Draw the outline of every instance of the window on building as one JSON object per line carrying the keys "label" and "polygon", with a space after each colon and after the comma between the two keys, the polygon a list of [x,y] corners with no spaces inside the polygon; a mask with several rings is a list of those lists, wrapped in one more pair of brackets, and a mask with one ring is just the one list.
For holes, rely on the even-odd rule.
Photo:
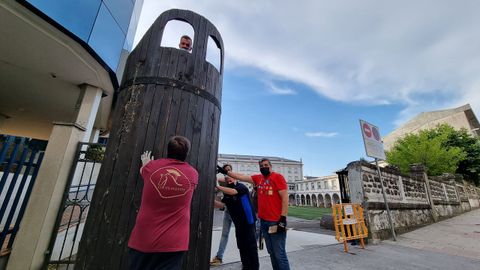
{"label": "window on building", "polygon": [[132,1],[128,0],[103,0],[104,3],[107,7],[117,23],[122,29],[124,33],[127,33],[128,28],[130,21],[134,5],[133,5]]}
{"label": "window on building", "polygon": [[88,43],[100,56],[110,67],[114,68],[117,66],[120,56],[125,38],[125,35],[105,5],[102,4],[99,11],[94,25],[89,38]]}
{"label": "window on building", "polygon": [[[28,2],[56,21],[76,35],[84,41],[88,41],[90,35],[102,2],[98,0],[70,1],[62,1],[58,0],[54,1],[32,0],[28,0]],[[74,12],[64,12],[66,11],[76,11]]]}

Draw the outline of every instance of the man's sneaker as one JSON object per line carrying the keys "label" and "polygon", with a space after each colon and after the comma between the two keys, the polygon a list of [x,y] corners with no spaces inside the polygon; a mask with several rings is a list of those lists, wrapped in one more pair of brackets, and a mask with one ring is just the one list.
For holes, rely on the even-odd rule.
{"label": "man's sneaker", "polygon": [[218,266],[222,264],[222,259],[221,259],[216,256],[210,261],[210,265],[213,266]]}

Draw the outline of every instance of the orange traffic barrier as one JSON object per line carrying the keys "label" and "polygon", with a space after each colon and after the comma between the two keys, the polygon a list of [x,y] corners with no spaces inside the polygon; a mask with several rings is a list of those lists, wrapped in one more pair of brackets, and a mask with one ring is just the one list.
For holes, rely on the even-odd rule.
{"label": "orange traffic barrier", "polygon": [[335,237],[339,242],[343,242],[344,246],[344,251],[348,253],[348,248],[347,241],[359,239],[360,240],[361,248],[365,248],[363,237],[364,238],[368,237],[368,231],[365,224],[363,212],[363,208],[358,204],[337,204],[332,207],[332,215],[334,223],[336,235]]}

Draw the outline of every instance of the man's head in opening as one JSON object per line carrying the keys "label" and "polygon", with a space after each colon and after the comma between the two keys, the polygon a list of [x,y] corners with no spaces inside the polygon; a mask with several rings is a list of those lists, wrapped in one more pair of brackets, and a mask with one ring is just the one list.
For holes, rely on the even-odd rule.
{"label": "man's head in opening", "polygon": [[185,161],[188,154],[190,150],[190,141],[186,138],[182,136],[173,136],[169,141],[167,151],[167,158],[176,159],[181,161]]}
{"label": "man's head in opening", "polygon": [[183,35],[180,39],[179,48],[185,50],[189,52],[192,50],[192,39],[187,35]]}

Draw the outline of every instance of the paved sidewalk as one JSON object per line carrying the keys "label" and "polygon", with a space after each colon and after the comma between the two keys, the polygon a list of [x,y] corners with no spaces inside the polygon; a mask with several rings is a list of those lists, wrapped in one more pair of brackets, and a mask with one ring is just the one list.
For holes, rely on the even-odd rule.
{"label": "paved sidewalk", "polygon": [[[343,253],[343,244],[337,244],[333,245],[307,249],[288,253],[291,270],[319,270],[330,269],[334,270],[345,269],[374,270],[425,270],[429,269],[442,270],[450,270],[454,269],[469,270],[476,270],[480,269],[480,260],[425,251],[415,249],[396,245],[385,244],[375,245],[368,245],[365,250],[355,247],[349,247],[350,253]],[[211,267],[212,270],[238,270],[243,269],[240,262],[223,265],[218,267]],[[272,269],[269,257],[262,257],[260,260],[260,269],[265,270],[270,270]]]}
{"label": "paved sidewalk", "polygon": [[444,254],[468,257],[475,259],[480,259],[480,208],[458,216],[424,227],[408,233],[403,234],[397,237],[398,242],[388,241],[388,243],[408,247],[442,253]]}
{"label": "paved sidewalk", "polygon": [[[328,241],[322,242],[313,237],[314,233],[302,232],[293,230],[289,232],[287,240],[287,250],[291,269],[363,269],[367,270],[400,269],[412,270],[417,269],[442,269],[480,270],[480,208],[462,215],[399,236],[397,242],[389,241],[384,241],[377,245],[367,245],[365,251],[356,246],[349,246],[349,253],[343,253],[343,245],[338,243],[333,239],[334,243],[328,244]],[[222,266],[210,268],[216,270],[230,270],[241,269],[241,262],[234,262],[233,253],[237,253],[234,235],[231,235],[229,246],[227,250],[231,259]],[[260,269],[272,269],[268,254],[263,250],[260,259]],[[216,251],[219,240],[212,242],[212,250]],[[328,239],[329,235],[322,235]],[[307,238],[298,238],[303,236]]]}

